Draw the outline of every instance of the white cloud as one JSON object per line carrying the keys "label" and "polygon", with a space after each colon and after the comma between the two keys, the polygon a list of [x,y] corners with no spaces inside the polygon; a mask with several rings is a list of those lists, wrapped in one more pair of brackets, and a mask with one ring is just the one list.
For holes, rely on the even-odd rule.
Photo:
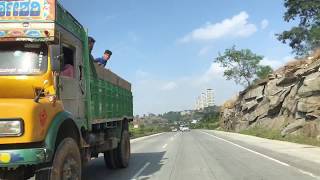
{"label": "white cloud", "polygon": [[263,65],[268,65],[272,67],[274,69],[276,69],[280,67],[283,63],[282,61],[270,59],[266,57],[262,60],[261,60],[260,64]]}
{"label": "white cloud", "polygon": [[180,111],[194,108],[195,103],[197,96],[208,88],[214,89],[215,93],[215,101],[217,105],[221,105],[225,101],[229,99],[240,91],[242,87],[237,85],[232,81],[226,81],[223,77],[223,69],[217,63],[211,63],[209,67],[196,75],[192,75],[175,78],[171,80],[158,79],[157,74],[149,74],[145,77],[140,77],[132,81],[134,101],[134,110],[135,114],[157,113],[162,113],[170,111]]}
{"label": "white cloud", "polygon": [[223,73],[225,69],[221,67],[218,63],[212,63],[209,69],[202,75],[198,78],[198,82],[202,83],[206,83],[209,82],[215,78],[220,78],[220,80],[223,76]]}
{"label": "white cloud", "polygon": [[170,91],[176,89],[178,87],[177,83],[176,83],[172,81],[171,82],[165,83],[161,88],[162,91]]}
{"label": "white cloud", "polygon": [[293,61],[296,59],[292,56],[286,56],[283,58],[281,59],[286,63],[291,62],[289,61]]}
{"label": "white cloud", "polygon": [[275,70],[283,66],[287,63],[293,60],[294,58],[290,56],[285,56],[287,57],[283,57],[281,60],[281,58],[277,60],[271,59],[267,57],[266,57],[259,63],[262,65],[268,65],[270,66]]}
{"label": "white cloud", "polygon": [[149,73],[143,70],[140,70],[140,69],[135,72],[137,73],[135,73],[138,78],[144,78],[148,76],[149,74]]}
{"label": "white cloud", "polygon": [[188,34],[180,40],[181,42],[200,41],[214,40],[226,37],[247,37],[251,35],[257,31],[257,27],[255,25],[248,22],[249,15],[244,11],[242,11],[237,15],[233,16],[233,17],[214,24],[208,23],[202,27],[199,28],[194,30],[190,33]]}
{"label": "white cloud", "polygon": [[202,56],[208,53],[211,48],[212,47],[207,46],[202,48],[201,48],[198,54],[200,56]]}
{"label": "white cloud", "polygon": [[263,19],[260,24],[261,28],[262,29],[266,29],[268,27],[269,23],[270,22],[266,19]]}

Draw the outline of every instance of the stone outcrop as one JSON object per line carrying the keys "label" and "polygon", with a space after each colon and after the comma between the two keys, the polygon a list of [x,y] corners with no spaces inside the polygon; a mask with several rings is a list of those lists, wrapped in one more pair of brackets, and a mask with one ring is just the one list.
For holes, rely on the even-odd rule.
{"label": "stone outcrop", "polygon": [[311,137],[320,138],[320,52],[307,60],[298,60],[292,61],[285,66],[275,71],[265,80],[261,80],[257,82],[252,86],[239,93],[239,95],[228,101],[224,105],[221,111],[221,127],[226,130],[238,132],[251,127],[260,126],[280,131],[283,136],[290,134],[302,134]]}

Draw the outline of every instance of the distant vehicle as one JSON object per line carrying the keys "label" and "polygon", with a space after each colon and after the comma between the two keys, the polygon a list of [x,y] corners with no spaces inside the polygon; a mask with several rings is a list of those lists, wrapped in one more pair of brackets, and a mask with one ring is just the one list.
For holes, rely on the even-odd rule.
{"label": "distant vehicle", "polygon": [[171,132],[177,132],[179,130],[175,128],[171,130],[173,131]]}
{"label": "distant vehicle", "polygon": [[185,132],[186,131],[190,131],[190,128],[186,126],[182,126],[181,128],[180,126],[180,131]]}

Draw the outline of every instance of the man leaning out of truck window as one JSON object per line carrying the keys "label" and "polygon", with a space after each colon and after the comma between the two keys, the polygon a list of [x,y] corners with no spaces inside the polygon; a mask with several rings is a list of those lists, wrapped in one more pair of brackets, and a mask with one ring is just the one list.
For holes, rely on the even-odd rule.
{"label": "man leaning out of truck window", "polygon": [[104,67],[105,67],[107,63],[111,57],[112,53],[110,50],[107,50],[103,53],[105,54],[101,57],[96,59],[95,61],[100,65]]}

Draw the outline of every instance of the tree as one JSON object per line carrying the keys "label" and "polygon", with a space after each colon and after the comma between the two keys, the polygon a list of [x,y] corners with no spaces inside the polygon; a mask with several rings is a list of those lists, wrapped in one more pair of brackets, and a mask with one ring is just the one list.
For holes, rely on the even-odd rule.
{"label": "tree", "polygon": [[170,123],[173,123],[181,120],[181,116],[180,112],[176,112],[170,111],[172,112],[168,112],[163,114],[163,118],[167,119]]}
{"label": "tree", "polygon": [[296,19],[300,20],[298,26],[292,28],[291,30],[282,32],[281,34],[275,34],[279,38],[277,39],[283,43],[289,43],[290,47],[292,48],[294,53],[298,56],[302,56],[307,55],[314,49],[319,47],[320,43],[320,0],[285,0],[284,6],[287,9],[284,15],[284,19],[286,22],[295,21]]}
{"label": "tree", "polygon": [[259,66],[257,71],[256,74],[259,79],[264,79],[268,77],[268,75],[272,73],[273,71],[273,70],[270,66],[266,65],[268,66]]}
{"label": "tree", "polygon": [[244,85],[246,86],[250,86],[252,81],[256,76],[257,70],[259,67],[259,63],[263,58],[264,57],[259,55],[255,54],[248,49],[236,50],[235,46],[231,47],[233,48],[228,49],[227,48],[222,56],[220,52],[219,55],[215,60],[215,62],[221,65],[221,67],[225,68],[224,75],[225,76],[227,80],[229,80],[233,79],[238,84]]}

